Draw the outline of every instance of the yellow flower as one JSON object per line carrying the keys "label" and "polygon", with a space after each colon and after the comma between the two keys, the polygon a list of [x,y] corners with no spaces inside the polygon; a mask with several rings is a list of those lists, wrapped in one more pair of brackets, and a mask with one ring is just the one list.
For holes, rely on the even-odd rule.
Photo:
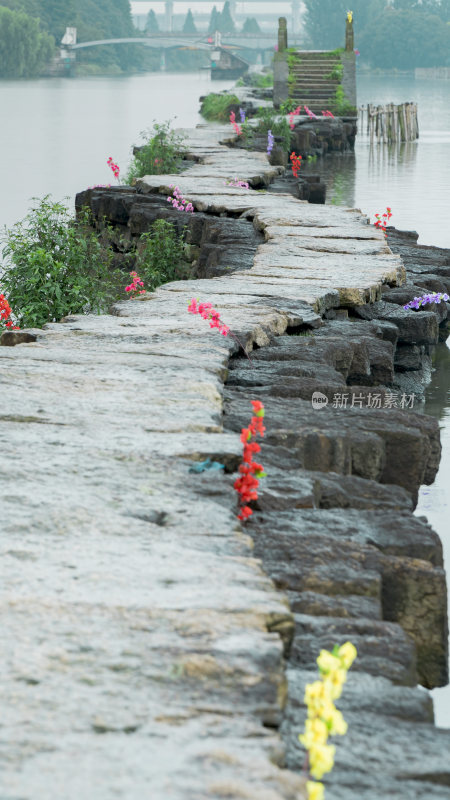
{"label": "yellow flower", "polygon": [[339,648],[338,654],[344,668],[348,670],[351,666],[357,655],[357,651],[354,645],[350,642],[347,642]]}
{"label": "yellow flower", "polygon": [[342,667],[340,659],[328,651],[326,650],[321,650],[317,661],[318,666],[321,673],[326,674]]}
{"label": "yellow flower", "polygon": [[312,781],[307,781],[306,786],[308,794],[308,800],[324,800],[324,795],[325,789],[324,784]]}
{"label": "yellow flower", "polygon": [[333,714],[325,720],[329,728],[329,735],[345,735],[348,729],[348,725],[344,719],[342,714],[338,709],[334,709]]}
{"label": "yellow flower", "polygon": [[320,707],[324,704],[331,702],[331,699],[329,694],[329,690],[324,684],[322,680],[319,680],[307,685],[305,689],[304,701],[312,715],[314,715]]}
{"label": "yellow flower", "polygon": [[332,700],[338,699],[341,695],[343,686],[347,677],[347,672],[343,669],[337,669],[324,676],[324,685],[328,693]]}
{"label": "yellow flower", "polygon": [[305,733],[299,736],[299,740],[308,751],[313,746],[319,744],[324,744],[328,738],[329,730],[327,724],[321,719],[316,717],[313,719],[307,719],[305,723]]}
{"label": "yellow flower", "polygon": [[309,749],[309,756],[310,772],[311,776],[317,779],[321,779],[325,773],[329,772],[333,769],[334,761],[335,748],[333,745],[320,744],[314,745]]}
{"label": "yellow flower", "polygon": [[352,11],[348,11],[347,14],[347,19],[349,23],[352,23],[353,17],[353,13]]}

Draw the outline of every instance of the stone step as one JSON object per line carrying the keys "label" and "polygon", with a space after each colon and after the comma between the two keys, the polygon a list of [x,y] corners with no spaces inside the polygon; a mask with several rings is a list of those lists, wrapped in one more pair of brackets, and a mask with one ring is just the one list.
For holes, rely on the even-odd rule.
{"label": "stone step", "polygon": [[340,59],[319,59],[311,60],[300,57],[295,59],[295,63],[307,64],[308,66],[315,67],[320,67],[332,69],[336,65],[341,63]]}
{"label": "stone step", "polygon": [[303,94],[312,97],[329,97],[335,94],[335,87],[328,87],[326,84],[322,87],[313,86],[303,83],[301,84],[295,84],[294,89],[297,94]]}

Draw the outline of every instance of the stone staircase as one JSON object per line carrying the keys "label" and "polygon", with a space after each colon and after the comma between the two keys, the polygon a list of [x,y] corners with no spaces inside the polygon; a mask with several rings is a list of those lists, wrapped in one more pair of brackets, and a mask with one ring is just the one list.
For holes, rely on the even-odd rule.
{"label": "stone staircase", "polygon": [[290,79],[289,95],[295,103],[308,106],[315,114],[320,114],[322,110],[333,110],[336,90],[341,83],[341,79],[338,73],[341,67],[341,60],[339,55],[332,54],[328,51],[299,51],[291,56],[289,69]]}

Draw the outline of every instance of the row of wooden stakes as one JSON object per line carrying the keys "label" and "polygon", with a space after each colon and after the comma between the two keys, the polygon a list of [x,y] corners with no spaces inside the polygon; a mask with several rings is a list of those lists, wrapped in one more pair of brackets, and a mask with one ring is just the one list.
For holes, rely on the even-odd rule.
{"label": "row of wooden stakes", "polygon": [[386,143],[414,141],[419,138],[418,113],[417,103],[407,102],[399,105],[391,104],[381,106],[369,105],[359,107],[360,130],[363,131],[366,123],[366,130],[371,142]]}

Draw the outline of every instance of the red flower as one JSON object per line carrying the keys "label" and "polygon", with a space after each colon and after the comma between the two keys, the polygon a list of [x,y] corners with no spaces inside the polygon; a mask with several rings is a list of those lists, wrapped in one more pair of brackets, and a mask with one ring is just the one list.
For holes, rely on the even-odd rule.
{"label": "red flower", "polygon": [[244,522],[253,512],[247,505],[242,505],[258,498],[257,489],[259,485],[259,478],[264,477],[263,466],[253,460],[253,455],[261,450],[260,446],[257,442],[252,440],[259,435],[264,436],[265,429],[263,424],[264,410],[264,405],[259,401],[251,401],[252,403],[254,414],[248,427],[241,430],[241,440],[244,446],[243,451],[243,460],[239,468],[239,477],[235,480],[234,485],[235,490],[239,493],[241,507],[237,518]]}

